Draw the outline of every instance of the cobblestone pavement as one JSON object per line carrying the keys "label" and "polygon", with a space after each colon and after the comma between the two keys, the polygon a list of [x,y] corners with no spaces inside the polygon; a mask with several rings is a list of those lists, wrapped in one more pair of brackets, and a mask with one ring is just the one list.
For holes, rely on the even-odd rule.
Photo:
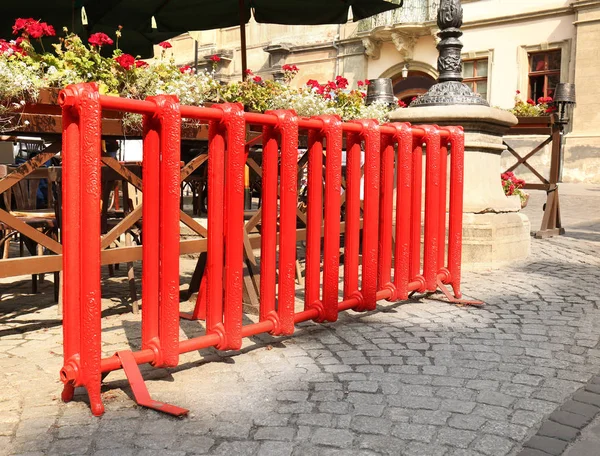
{"label": "cobblestone pavement", "polygon": [[[152,397],[191,409],[188,419],[176,419],[135,406],[122,370],[107,375],[103,389],[106,412],[102,418],[91,417],[84,393],[68,404],[60,403],[61,329],[55,306],[50,302],[51,284],[44,285],[45,294],[31,296],[3,295],[0,319],[0,454],[177,455],[208,454],[247,455],[347,455],[498,456],[519,454],[550,415],[600,372],[600,231],[600,191],[590,196],[564,196],[563,217],[569,220],[569,200],[573,200],[573,223],[565,237],[532,241],[532,254],[527,261],[498,270],[464,274],[464,294],[485,300],[485,308],[456,307],[430,298],[395,304],[382,303],[378,311],[365,314],[343,313],[336,324],[300,324],[294,337],[278,339],[263,335],[247,340],[241,352],[219,353],[212,349],[183,355],[179,368],[166,370],[141,367]],[[103,348],[106,356],[128,346],[139,347],[140,320],[126,311],[127,285],[113,278],[104,291]],[[182,339],[203,333],[195,322],[182,322]],[[575,447],[599,429],[597,421],[584,431],[584,439],[566,451],[569,456],[583,456]],[[194,261],[182,259],[182,269],[187,280]],[[20,292],[29,288],[28,280],[23,278]],[[540,209],[531,203],[528,211]]]}

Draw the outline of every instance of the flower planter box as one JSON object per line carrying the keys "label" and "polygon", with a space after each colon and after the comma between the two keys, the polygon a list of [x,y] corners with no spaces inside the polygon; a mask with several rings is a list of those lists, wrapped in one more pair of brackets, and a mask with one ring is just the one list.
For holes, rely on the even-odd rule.
{"label": "flower planter box", "polygon": [[[21,113],[11,114],[14,130],[8,134],[34,134],[42,136],[47,135],[62,135],[62,116],[61,107],[57,104],[59,88],[45,88],[40,90],[38,102],[25,105]],[[123,127],[123,113],[116,111],[103,110],[102,115],[102,136],[125,137],[132,139],[140,138],[142,134],[141,129]],[[188,123],[184,121],[182,132],[183,139],[202,140],[208,140],[208,126]]]}
{"label": "flower planter box", "polygon": [[552,133],[552,126],[556,120],[556,116],[550,115],[546,116],[524,117],[517,116],[518,124],[510,128],[506,134],[507,135],[548,135]]}

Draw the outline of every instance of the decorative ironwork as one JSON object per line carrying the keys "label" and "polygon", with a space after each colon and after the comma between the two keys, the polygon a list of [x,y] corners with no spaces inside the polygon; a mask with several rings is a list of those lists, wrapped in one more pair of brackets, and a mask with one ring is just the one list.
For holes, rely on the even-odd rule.
{"label": "decorative ironwork", "polygon": [[[366,19],[360,20],[358,28],[358,32],[368,32],[377,27],[390,26],[398,24],[424,23],[434,21],[438,10],[439,0],[404,0],[402,7],[376,15]],[[400,4],[402,0],[390,0],[391,3]]]}
{"label": "decorative ironwork", "polygon": [[438,83],[431,87],[428,92],[411,103],[409,107],[462,104],[490,106],[486,100],[472,91],[470,87],[463,83],[462,71],[461,50],[463,46],[460,40],[463,15],[463,11],[460,0],[441,0],[437,16],[437,24],[440,30],[437,35],[441,39],[437,46],[439,53],[437,64],[439,74]]}

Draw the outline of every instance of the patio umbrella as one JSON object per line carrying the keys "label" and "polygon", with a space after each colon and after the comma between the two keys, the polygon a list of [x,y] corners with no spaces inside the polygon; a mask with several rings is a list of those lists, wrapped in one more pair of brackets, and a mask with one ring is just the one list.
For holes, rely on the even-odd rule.
{"label": "patio umbrella", "polygon": [[[12,33],[12,29],[15,19],[30,17],[47,23],[54,26],[58,35],[62,35],[62,28],[66,27],[71,31],[76,33],[85,41],[89,34],[103,32],[113,38],[118,25],[123,25],[122,37],[118,45],[123,52],[146,58],[152,57],[155,44],[184,33],[186,30],[177,27],[170,29],[163,27],[154,30],[151,25],[153,14],[165,0],[127,0],[123,1],[111,0],[98,1],[94,0],[18,0],[2,6],[2,15],[0,15],[0,38],[8,39],[15,37]],[[50,48],[49,43],[56,42],[56,38],[44,39],[46,49]],[[111,49],[104,49],[105,52],[111,52]]]}
{"label": "patio umbrella", "polygon": [[[242,56],[244,70],[246,60],[245,25],[253,14],[256,22],[292,25],[309,25],[346,23],[350,7],[355,21],[400,7],[403,1],[396,0],[392,3],[388,0],[101,0],[19,0],[3,5],[0,20],[0,36],[8,38],[12,34],[11,27],[17,17],[32,17],[53,24],[59,33],[63,25],[83,36],[100,31],[112,36],[118,25],[123,25],[120,47],[125,52],[147,58],[153,56],[153,45],[170,38],[189,31],[241,26]],[[85,16],[88,24],[81,20]]]}
{"label": "patio umbrella", "polygon": [[[165,2],[160,11],[160,20],[167,29],[176,25],[188,31],[230,27],[239,24],[241,41],[242,73],[244,78],[247,69],[245,25],[253,14],[256,22],[289,25],[306,25],[339,24],[346,23],[351,7],[353,20],[357,21],[374,15],[401,7],[404,0],[221,0],[217,3],[213,0],[171,0]],[[198,8],[202,8],[202,14],[198,16]]]}

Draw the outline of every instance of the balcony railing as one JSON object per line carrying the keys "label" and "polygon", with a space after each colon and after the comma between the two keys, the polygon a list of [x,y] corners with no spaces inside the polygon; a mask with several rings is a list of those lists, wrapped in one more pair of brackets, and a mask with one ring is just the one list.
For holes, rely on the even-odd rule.
{"label": "balcony railing", "polygon": [[[367,32],[375,28],[383,26],[392,26],[398,24],[407,24],[422,23],[436,20],[437,13],[439,4],[439,0],[404,0],[403,6],[394,10],[379,14],[360,21],[358,28],[358,32]],[[401,0],[389,0],[393,3],[399,4]]]}

